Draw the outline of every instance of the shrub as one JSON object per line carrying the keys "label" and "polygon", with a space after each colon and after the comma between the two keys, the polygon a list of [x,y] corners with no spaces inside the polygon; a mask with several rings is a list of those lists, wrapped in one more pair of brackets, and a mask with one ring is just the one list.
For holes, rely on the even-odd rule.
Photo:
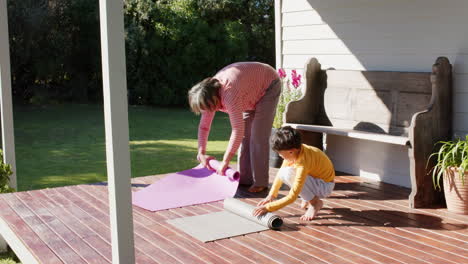
{"label": "shrub", "polygon": [[9,176],[13,173],[9,164],[5,164],[3,161],[3,152],[0,148],[0,193],[5,193],[12,192],[16,191],[14,189],[9,187]]}

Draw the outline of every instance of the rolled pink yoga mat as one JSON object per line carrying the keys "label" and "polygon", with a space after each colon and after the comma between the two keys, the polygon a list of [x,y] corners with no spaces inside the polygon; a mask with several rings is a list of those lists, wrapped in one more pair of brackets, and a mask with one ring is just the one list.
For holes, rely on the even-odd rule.
{"label": "rolled pink yoga mat", "polygon": [[[210,170],[200,165],[195,168],[171,174],[141,190],[133,193],[132,198],[133,204],[150,211],[157,211],[185,206],[205,203],[222,200],[233,197],[237,190],[239,183],[239,172],[229,168],[225,172],[226,176],[221,176]],[[212,168],[217,169],[221,163],[215,160],[210,160],[209,163]]]}

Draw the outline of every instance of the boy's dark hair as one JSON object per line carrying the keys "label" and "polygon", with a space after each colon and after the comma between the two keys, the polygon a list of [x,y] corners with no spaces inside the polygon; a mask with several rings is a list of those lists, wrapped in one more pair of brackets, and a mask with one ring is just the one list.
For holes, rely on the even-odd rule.
{"label": "boy's dark hair", "polygon": [[271,139],[272,147],[273,150],[277,152],[279,151],[293,149],[293,148],[300,149],[301,147],[302,141],[300,133],[296,130],[290,126],[286,126],[278,129]]}

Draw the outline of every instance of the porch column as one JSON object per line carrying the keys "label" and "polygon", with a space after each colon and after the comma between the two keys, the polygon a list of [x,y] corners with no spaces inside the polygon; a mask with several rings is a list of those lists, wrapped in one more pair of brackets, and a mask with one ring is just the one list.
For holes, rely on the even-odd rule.
{"label": "porch column", "polygon": [[[13,173],[10,177],[10,186],[17,190],[15,153],[12,106],[11,89],[11,76],[10,67],[9,42],[7,8],[6,0],[0,0],[0,107],[1,117],[2,137],[3,161],[11,165]],[[0,235],[0,252],[6,251],[6,243]]]}
{"label": "porch column", "polygon": [[282,63],[282,10],[281,12],[282,6],[282,0],[275,0],[275,40],[276,68],[277,70],[281,68],[283,68]]}
{"label": "porch column", "polygon": [[124,33],[123,1],[115,0],[100,0],[100,16],[101,42],[104,102],[106,145],[107,167],[110,215],[112,250],[112,263],[121,264],[129,264],[135,262],[132,207],[131,198],[129,140],[126,76]]}
{"label": "porch column", "polygon": [[11,85],[10,57],[9,52],[9,38],[8,29],[7,6],[6,0],[0,0],[0,91],[0,103],[2,134],[2,146],[4,157],[4,162],[11,165],[13,173],[10,177],[10,187],[17,189],[15,152],[14,134],[13,119],[13,111]]}

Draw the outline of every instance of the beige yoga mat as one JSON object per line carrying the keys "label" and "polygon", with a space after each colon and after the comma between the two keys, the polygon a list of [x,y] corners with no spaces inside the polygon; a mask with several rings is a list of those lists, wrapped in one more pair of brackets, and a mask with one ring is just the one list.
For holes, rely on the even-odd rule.
{"label": "beige yoga mat", "polygon": [[175,227],[185,232],[191,236],[203,242],[207,242],[246,234],[271,229],[279,229],[283,223],[282,218],[272,213],[268,213],[260,217],[255,217],[251,215],[255,207],[233,198],[229,198],[224,200],[224,211],[202,215],[187,217],[173,219],[166,221]]}

